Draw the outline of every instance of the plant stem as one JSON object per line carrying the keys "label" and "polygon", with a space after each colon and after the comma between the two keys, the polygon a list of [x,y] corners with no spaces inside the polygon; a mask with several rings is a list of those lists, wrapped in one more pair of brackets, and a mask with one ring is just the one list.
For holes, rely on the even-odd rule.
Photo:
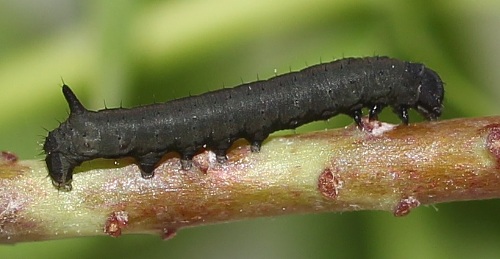
{"label": "plant stem", "polygon": [[500,117],[484,117],[420,123],[407,126],[397,126],[385,123],[365,121],[364,131],[352,126],[340,129],[270,138],[263,146],[260,153],[252,153],[246,143],[237,143],[228,154],[228,162],[220,165],[212,152],[206,151],[194,157],[192,170],[182,171],[176,154],[168,154],[156,170],[153,179],[142,179],[138,169],[131,159],[109,160],[95,160],[85,163],[76,169],[73,182],[73,191],[59,192],[52,186],[44,161],[16,161],[15,155],[4,151],[0,157],[0,242],[7,243],[107,234],[113,236],[131,233],[161,233],[163,238],[171,238],[180,228],[260,217],[300,213],[310,213],[364,210],[389,210],[396,216],[406,215],[416,206],[455,201],[500,198],[500,175],[498,163],[500,156]]}

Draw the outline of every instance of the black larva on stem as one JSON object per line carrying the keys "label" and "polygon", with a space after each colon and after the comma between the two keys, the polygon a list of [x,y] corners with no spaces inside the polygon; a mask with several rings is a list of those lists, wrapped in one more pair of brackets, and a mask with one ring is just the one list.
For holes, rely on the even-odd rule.
{"label": "black larva on stem", "polygon": [[294,128],[313,121],[328,119],[340,113],[351,115],[361,128],[361,108],[369,107],[369,118],[374,121],[382,108],[389,106],[399,115],[404,124],[408,124],[408,108],[414,108],[427,119],[431,120],[440,117],[444,92],[443,84],[437,73],[422,64],[402,61],[385,57],[368,57],[364,58],[348,58],[308,67],[300,71],[280,75],[267,79],[175,100],[128,109],[124,108],[90,111],[85,108],[67,85],[63,85],[63,93],[70,107],[70,114],[68,119],[48,134],[44,146],[49,174],[55,186],[63,190],[71,190],[72,171],[83,162],[97,158],[112,158],[131,157],[135,158],[144,178],[152,178],[156,165],[166,153],[175,151],[180,154],[183,169],[190,168],[192,156],[204,146],[215,153],[219,162],[225,161],[227,150],[236,139],[245,138],[250,142],[252,151],[259,151],[262,142],[274,131]]}

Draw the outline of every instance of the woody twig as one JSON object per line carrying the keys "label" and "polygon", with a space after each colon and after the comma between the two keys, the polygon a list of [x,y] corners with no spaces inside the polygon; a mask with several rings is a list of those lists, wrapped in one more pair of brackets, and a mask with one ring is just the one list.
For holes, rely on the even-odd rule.
{"label": "woody twig", "polygon": [[61,192],[53,187],[43,161],[18,161],[14,154],[3,151],[0,160],[0,242],[7,243],[85,236],[104,235],[117,236],[130,233],[160,233],[163,238],[170,238],[181,228],[261,217],[300,213],[311,213],[365,210],[386,210],[397,216],[404,216],[417,206],[456,201],[500,198],[500,172],[498,163],[500,156],[500,117],[485,117],[418,123],[407,126],[365,121],[365,128],[361,131],[354,126],[339,129],[269,138],[264,144],[260,153],[252,153],[246,143],[237,143],[228,154],[228,162],[224,164],[217,163],[215,154],[209,151],[202,152],[194,158],[190,171],[182,170],[176,154],[168,154],[151,179],[143,179],[132,159],[90,161],[75,169],[72,192]]}

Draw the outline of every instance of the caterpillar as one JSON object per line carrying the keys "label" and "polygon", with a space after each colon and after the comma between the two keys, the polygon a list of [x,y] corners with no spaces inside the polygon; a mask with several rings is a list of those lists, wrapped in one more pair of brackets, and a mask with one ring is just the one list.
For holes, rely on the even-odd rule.
{"label": "caterpillar", "polygon": [[408,108],[416,109],[427,121],[437,119],[441,114],[444,91],[443,83],[438,74],[420,63],[415,63],[379,56],[360,58],[347,58],[308,67],[299,71],[278,75],[269,79],[242,84],[233,88],[227,88],[166,102],[130,108],[119,108],[94,111],[87,110],[68,86],[63,84],[62,91],[70,109],[69,118],[48,134],[43,147],[46,154],[45,161],[54,186],[60,190],[71,191],[73,169],[83,162],[97,158],[111,158],[134,157],[143,178],[153,177],[155,167],[167,152],[176,152],[180,154],[182,169],[189,169],[194,155],[203,147],[212,150],[220,163],[226,161],[226,152],[235,140],[243,138],[249,141],[252,152],[258,152],[263,141],[274,131],[293,128],[317,120],[326,120],[340,113],[350,115],[358,126],[362,127],[362,108],[369,108],[369,120],[375,120],[382,109],[389,106],[397,113],[404,124],[409,124]]}

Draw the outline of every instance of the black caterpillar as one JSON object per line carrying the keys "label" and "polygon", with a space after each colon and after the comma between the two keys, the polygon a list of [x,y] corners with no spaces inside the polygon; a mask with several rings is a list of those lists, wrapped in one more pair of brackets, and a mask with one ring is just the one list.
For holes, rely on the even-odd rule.
{"label": "black caterpillar", "polygon": [[70,109],[69,118],[58,127],[49,133],[44,144],[45,160],[54,185],[60,189],[71,191],[72,170],[83,162],[97,158],[119,158],[128,156],[135,158],[144,178],[152,177],[157,164],[166,153],[175,151],[181,154],[182,169],[189,169],[194,154],[204,146],[215,153],[219,162],[225,161],[227,150],[236,139],[245,138],[250,142],[252,151],[259,151],[262,143],[272,132],[284,129],[292,129],[309,122],[328,119],[340,113],[351,115],[361,128],[362,107],[369,107],[369,120],[376,120],[379,113],[385,106],[391,106],[405,124],[409,123],[408,108],[414,108],[429,121],[440,117],[444,92],[443,84],[437,73],[421,64],[402,61],[385,57],[369,57],[364,58],[346,58],[328,63],[311,66],[297,72],[293,72],[254,82],[158,104],[147,105],[129,109],[123,108],[90,111],[85,108],[67,85],[63,85],[62,90]]}

